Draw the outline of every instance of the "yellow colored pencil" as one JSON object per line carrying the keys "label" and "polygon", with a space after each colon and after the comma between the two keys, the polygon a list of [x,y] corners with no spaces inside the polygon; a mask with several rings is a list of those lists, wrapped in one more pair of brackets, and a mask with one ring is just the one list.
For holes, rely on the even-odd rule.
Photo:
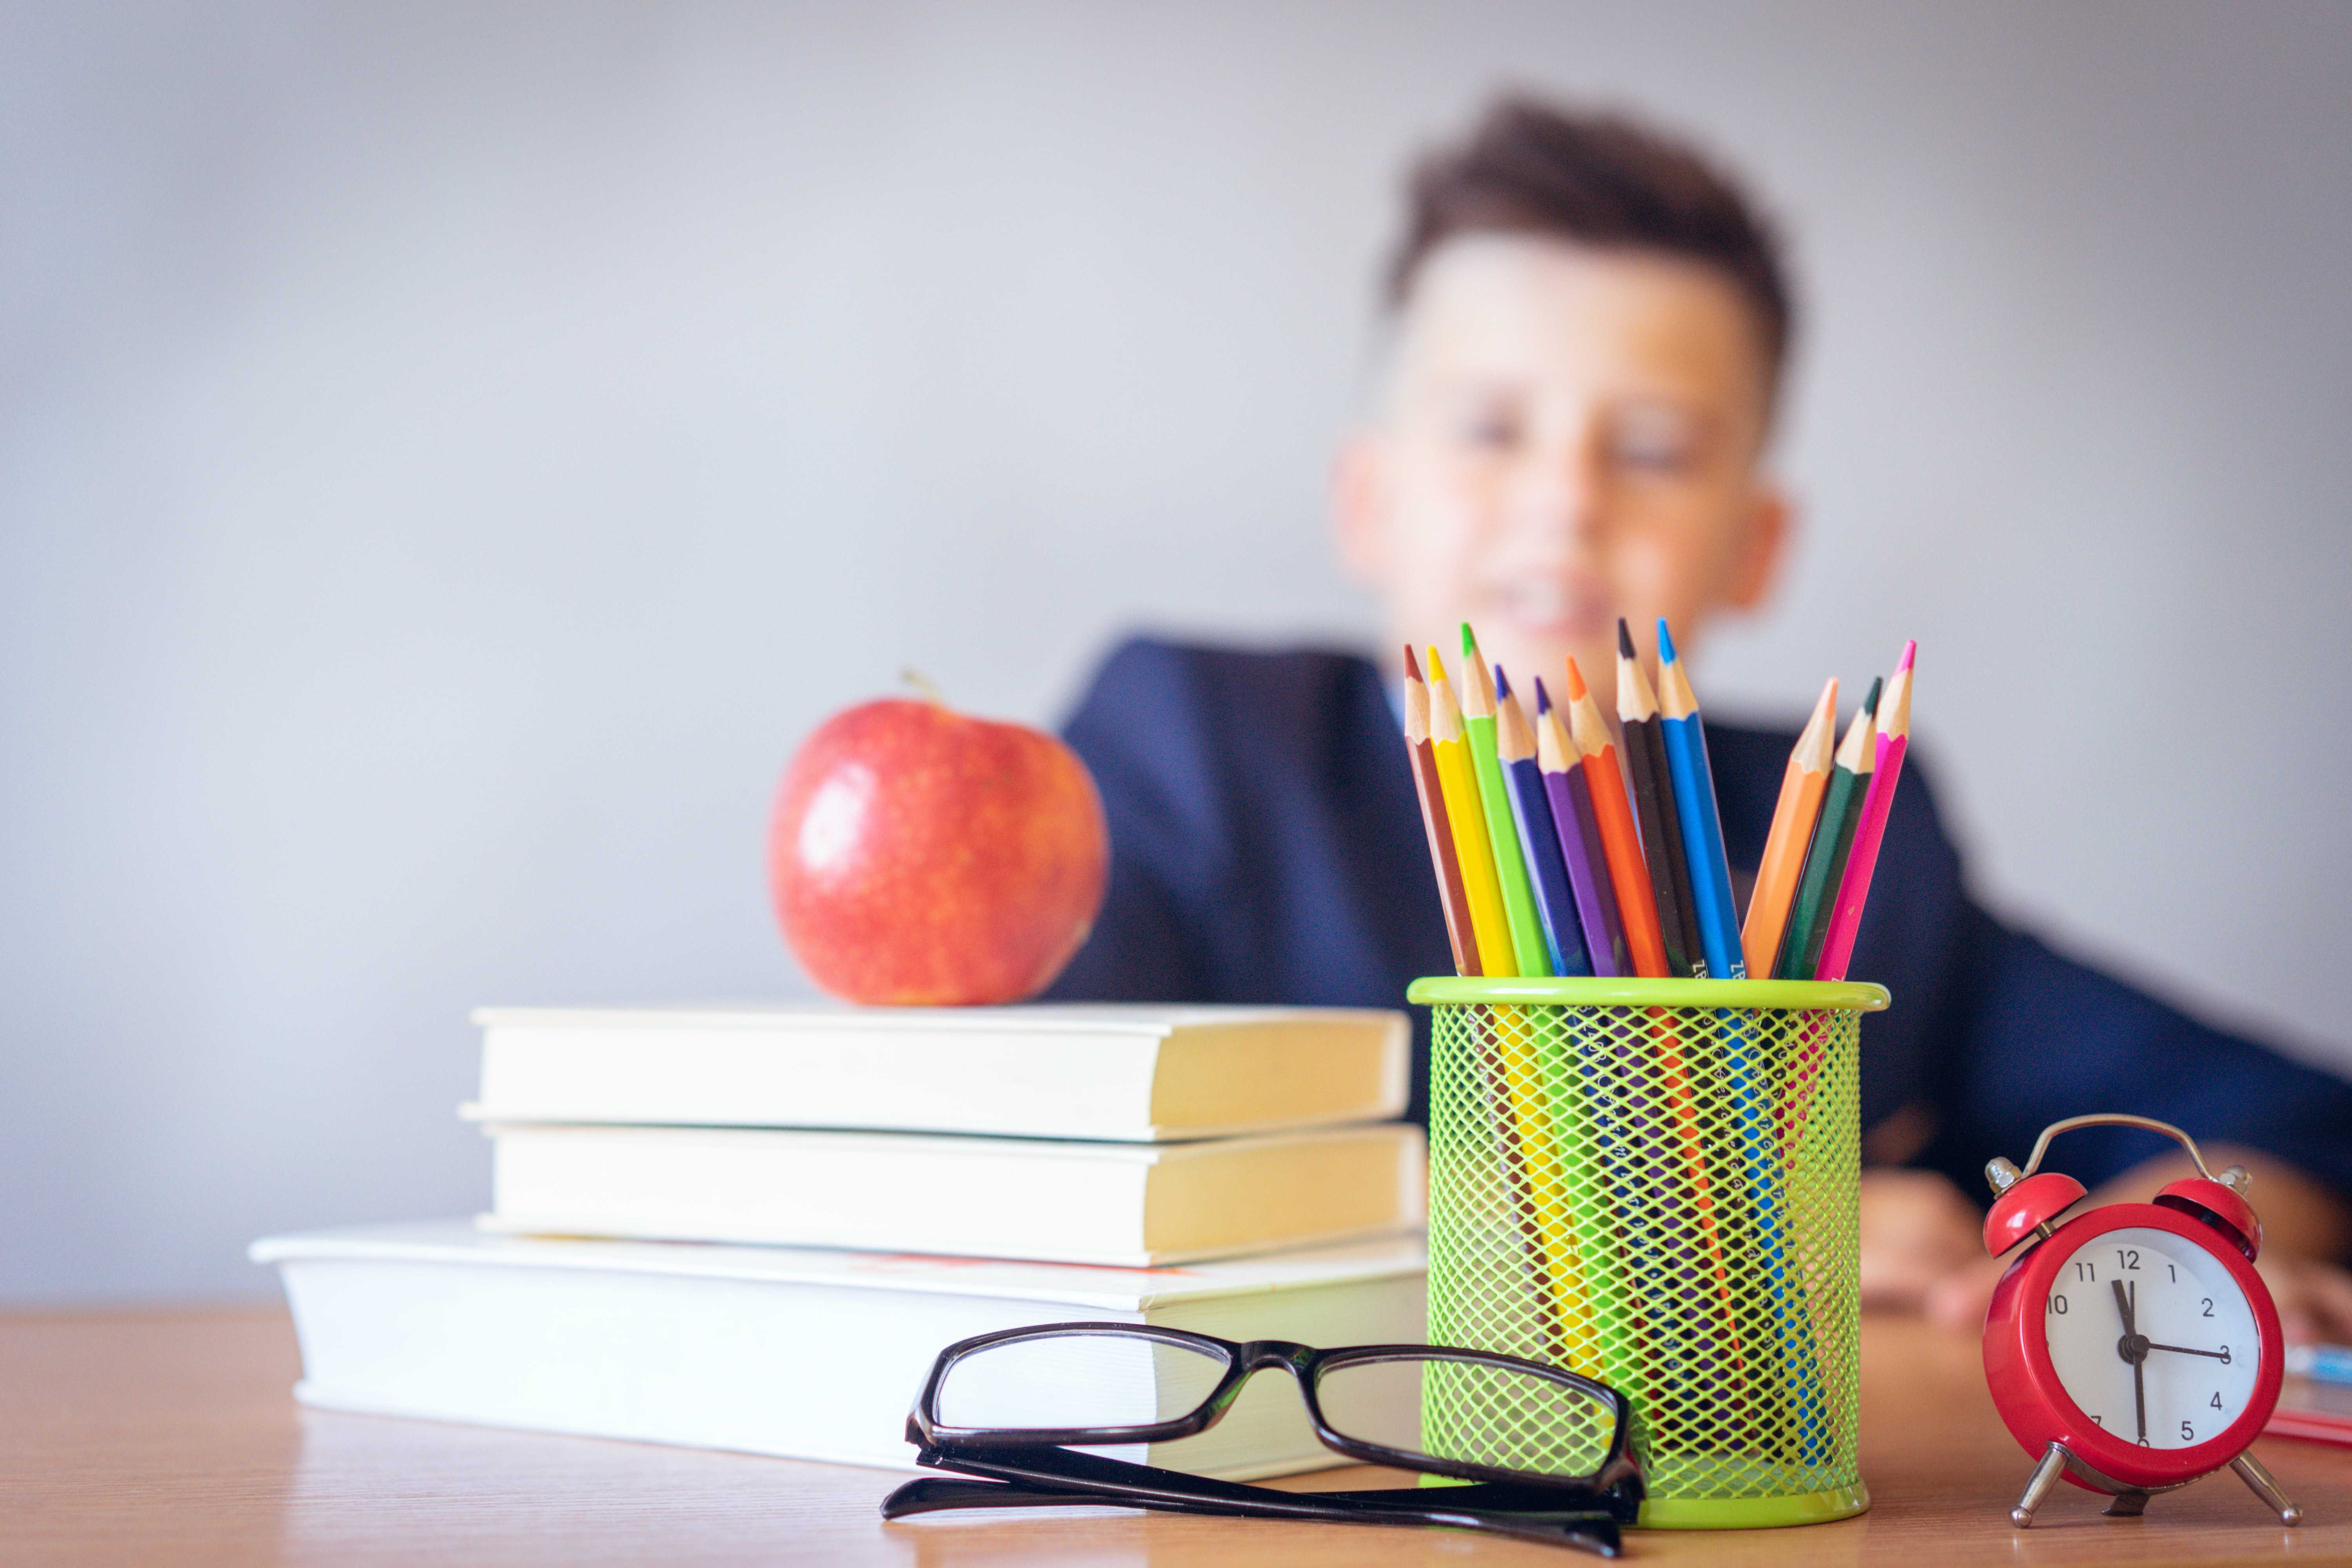
{"label": "yellow colored pencil", "polygon": [[1454,836],[1483,975],[1511,978],[1518,974],[1510,931],[1461,711],[1436,647],[1430,646],[1426,673],[1430,697],[1430,728],[1448,825]]}

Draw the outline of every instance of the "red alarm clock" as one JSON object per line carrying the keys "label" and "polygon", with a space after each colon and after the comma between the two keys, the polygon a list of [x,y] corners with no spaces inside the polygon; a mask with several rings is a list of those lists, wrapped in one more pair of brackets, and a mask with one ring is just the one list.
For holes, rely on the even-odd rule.
{"label": "red alarm clock", "polygon": [[[2114,1498],[2108,1515],[2139,1515],[2151,1493],[2173,1489],[2228,1465],[2290,1527],[2302,1514],[2246,1448],[2268,1421],[2280,1393],[2284,1356],[2278,1316],[2269,1292],[2252,1266],[2262,1242],[2261,1224],[2243,1194],[2251,1180],[2241,1166],[2212,1175],[2190,1137],[2169,1124],[2137,1116],[2107,1114],[2070,1117],[2043,1130],[2022,1170],[1999,1157],[1985,1171],[1997,1197],[1984,1224],[1985,1245],[1994,1257],[2025,1244],[1997,1286],[1984,1326],[1983,1352],[1990,1390],[2006,1426],[2038,1463],[2011,1520],[2023,1530],[2060,1479]],[[2152,1203],[2105,1205],[2058,1221],[2086,1192],[2072,1176],[2037,1170],[2053,1136],[2093,1124],[2137,1127],[2169,1135],[2186,1149],[2200,1175],[2168,1184]]]}

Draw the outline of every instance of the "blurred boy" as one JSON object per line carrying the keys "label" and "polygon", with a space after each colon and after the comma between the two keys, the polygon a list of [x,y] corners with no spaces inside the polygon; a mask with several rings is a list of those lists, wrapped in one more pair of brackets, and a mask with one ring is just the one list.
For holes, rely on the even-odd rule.
{"label": "blurred boy", "polygon": [[[1787,545],[1789,506],[1764,463],[1793,319],[1777,243],[1736,187],[1690,151],[1632,123],[1503,102],[1466,142],[1421,166],[1388,284],[1392,339],[1376,410],[1339,455],[1332,510],[1345,563],[1385,602],[1391,633],[1382,668],[1331,652],[1251,653],[1133,641],[1114,653],[1066,731],[1102,786],[1115,847],[1110,891],[1092,940],[1054,990],[1060,996],[1397,1006],[1411,978],[1452,967],[1387,680],[1398,644],[1453,646],[1462,620],[1523,688],[1574,656],[1605,713],[1613,714],[1615,622],[1668,619],[1687,648],[1719,617],[1762,603]],[[1851,973],[1887,984],[1896,1005],[1864,1022],[1864,1287],[1865,1300],[1971,1321],[1998,1273],[1978,1240],[1981,1165],[1995,1152],[2021,1156],[2047,1121],[2087,1110],[2130,1110],[2171,1121],[2249,1164],[2270,1241],[2266,1260],[2291,1335],[2352,1334],[2352,1281],[2318,1261],[2342,1254],[2352,1180],[2352,1087],[2214,1030],[2001,926],[1968,899],[1927,780],[1915,759],[1897,798]],[[1793,735],[1707,723],[1727,851],[1736,868],[1756,866]],[[2148,1134],[2079,1133],[2057,1152],[2061,1168],[2141,1198],[2159,1181]],[[1412,1115],[1426,1120],[1426,1037],[1418,1049]]]}

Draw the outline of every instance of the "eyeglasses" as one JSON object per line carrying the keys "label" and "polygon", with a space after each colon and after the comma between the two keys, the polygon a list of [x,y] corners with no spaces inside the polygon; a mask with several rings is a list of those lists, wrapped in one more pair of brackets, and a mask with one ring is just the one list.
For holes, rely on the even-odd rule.
{"label": "eyeglasses", "polygon": [[[1131,1324],[1074,1322],[1010,1330],[957,1342],[940,1353],[907,1424],[919,1464],[990,1479],[918,1479],[884,1500],[884,1518],[961,1508],[1114,1505],[1168,1511],[1396,1525],[1444,1525],[1617,1555],[1620,1525],[1634,1523],[1645,1485],[1629,1439],[1629,1405],[1616,1390],[1568,1370],[1495,1353],[1415,1344],[1318,1349],[1286,1341],[1234,1342],[1203,1334]],[[1289,1372],[1318,1440],[1344,1458],[1467,1483],[1450,1487],[1297,1493],[1187,1474],[1073,1449],[1165,1443],[1205,1433],[1226,1415],[1253,1373],[1276,1367]]]}

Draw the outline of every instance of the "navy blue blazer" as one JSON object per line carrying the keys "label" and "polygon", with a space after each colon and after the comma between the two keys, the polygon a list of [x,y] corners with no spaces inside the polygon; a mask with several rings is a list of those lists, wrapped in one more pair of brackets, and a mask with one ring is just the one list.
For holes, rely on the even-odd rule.
{"label": "navy blue blazer", "polygon": [[[1453,972],[1406,753],[1383,679],[1365,659],[1325,651],[1257,653],[1132,640],[1114,652],[1064,732],[1101,788],[1113,856],[1106,902],[1088,942],[1047,994],[1057,998],[1400,1006],[1412,978]],[[1866,1152],[1939,1169],[1980,1198],[1982,1163],[1995,1153],[2022,1160],[2042,1126],[2063,1116],[2097,1110],[2133,1111],[2271,1152],[2352,1194],[2352,1086],[2200,1022],[2000,922],[1966,896],[1958,856],[1941,826],[1928,777],[1914,755],[1893,810],[1850,973],[1887,985],[1894,1006],[1863,1020],[1863,1114]],[[1793,734],[1707,723],[1706,733],[1729,861],[1751,868],[1759,862]],[[2053,1162],[2091,1185],[2170,1145],[2131,1130],[2094,1130],[2069,1137]],[[1417,1008],[1412,1118],[1426,1121],[1427,1014]]]}

